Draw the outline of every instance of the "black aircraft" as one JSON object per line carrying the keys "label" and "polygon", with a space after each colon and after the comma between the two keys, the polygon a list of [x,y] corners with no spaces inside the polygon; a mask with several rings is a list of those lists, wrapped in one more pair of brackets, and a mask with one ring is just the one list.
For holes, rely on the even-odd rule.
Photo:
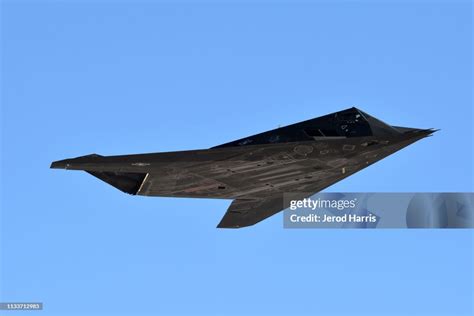
{"label": "black aircraft", "polygon": [[345,110],[247,137],[208,149],[158,153],[112,156],[102,156],[94,154],[53,162],[50,168],[79,170],[83,170],[105,182],[128,194],[151,196],[234,199],[217,228],[237,228],[253,225],[275,214],[289,206],[283,197],[284,193],[292,193],[292,197],[304,198],[314,194],[403,148],[425,137],[433,135],[434,129],[421,129],[391,126],[353,107]]}

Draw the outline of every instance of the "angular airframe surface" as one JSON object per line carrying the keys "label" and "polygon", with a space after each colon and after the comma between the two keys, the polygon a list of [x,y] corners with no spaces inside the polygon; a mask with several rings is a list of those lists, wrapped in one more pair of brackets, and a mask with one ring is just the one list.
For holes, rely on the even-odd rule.
{"label": "angular airframe surface", "polygon": [[304,198],[314,194],[403,148],[431,134],[437,130],[391,126],[355,108],[345,110],[247,137],[208,149],[158,153],[112,156],[102,156],[95,154],[53,162],[50,168],[78,170],[83,170],[126,193],[134,195],[174,197],[234,199],[217,228],[237,228],[253,225],[287,208],[283,198],[284,193],[300,194],[299,198]]}

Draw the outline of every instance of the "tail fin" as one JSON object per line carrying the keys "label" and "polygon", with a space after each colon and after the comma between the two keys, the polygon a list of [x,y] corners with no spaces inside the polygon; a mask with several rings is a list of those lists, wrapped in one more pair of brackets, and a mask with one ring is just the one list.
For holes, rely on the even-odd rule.
{"label": "tail fin", "polygon": [[105,172],[89,171],[85,170],[90,174],[105,182],[126,193],[134,195],[137,194],[140,188],[146,177],[147,173],[135,173],[113,172]]}
{"label": "tail fin", "polygon": [[119,172],[108,170],[110,171],[98,171],[94,164],[100,163],[100,159],[105,157],[97,154],[92,154],[75,158],[56,161],[51,164],[51,168],[60,169],[64,169],[83,170],[101,180],[126,193],[134,195],[137,194],[146,177],[147,173]]}

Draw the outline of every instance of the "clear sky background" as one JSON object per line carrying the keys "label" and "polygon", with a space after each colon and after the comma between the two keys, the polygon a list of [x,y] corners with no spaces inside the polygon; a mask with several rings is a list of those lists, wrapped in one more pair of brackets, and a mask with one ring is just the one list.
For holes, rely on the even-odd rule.
{"label": "clear sky background", "polygon": [[108,155],[206,148],[248,135],[355,106],[393,125],[443,129],[430,138],[425,139],[329,188],[333,191],[373,192],[473,191],[472,10],[471,2],[394,2],[383,4],[360,2],[307,3],[161,4],[125,2],[78,3],[2,1],[1,11],[1,130],[2,134],[1,247],[1,301],[44,301],[44,310],[37,315],[362,315],[473,315],[473,230],[283,230],[281,213],[247,229],[219,230],[215,228],[231,201],[221,200],[131,197],[83,172],[49,170],[50,161],[93,153]]}

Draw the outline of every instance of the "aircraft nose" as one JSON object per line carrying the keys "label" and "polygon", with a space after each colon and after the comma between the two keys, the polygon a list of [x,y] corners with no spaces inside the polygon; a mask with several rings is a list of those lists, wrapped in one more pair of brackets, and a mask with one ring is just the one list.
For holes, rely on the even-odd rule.
{"label": "aircraft nose", "polygon": [[423,135],[429,136],[438,131],[440,130],[438,129],[431,128],[427,129],[414,128],[395,126],[391,126],[395,129],[401,133],[404,134],[420,135],[425,134]]}
{"label": "aircraft nose", "polygon": [[440,130],[438,129],[428,128],[430,129],[415,129],[412,131],[406,132],[415,136],[422,136],[426,137],[431,136],[436,132]]}

